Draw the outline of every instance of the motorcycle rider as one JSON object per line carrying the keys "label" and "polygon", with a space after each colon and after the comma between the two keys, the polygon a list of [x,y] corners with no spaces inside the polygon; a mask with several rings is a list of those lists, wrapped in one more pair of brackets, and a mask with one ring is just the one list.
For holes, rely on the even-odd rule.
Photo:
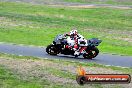
{"label": "motorcycle rider", "polygon": [[84,38],[80,33],[79,35],[77,30],[71,30],[70,32],[65,34],[65,36],[68,36],[67,41],[67,42],[72,48],[75,52],[74,54],[75,56],[79,56],[80,52],[79,51],[79,45],[81,41],[82,43],[82,40],[85,44],[85,40]]}

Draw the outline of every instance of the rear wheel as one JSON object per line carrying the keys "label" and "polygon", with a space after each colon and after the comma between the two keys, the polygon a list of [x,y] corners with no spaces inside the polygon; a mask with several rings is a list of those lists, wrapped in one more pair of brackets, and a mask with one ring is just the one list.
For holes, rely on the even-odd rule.
{"label": "rear wheel", "polygon": [[48,45],[46,49],[46,52],[51,55],[57,55],[57,50],[55,46],[51,44],[52,45]]}
{"label": "rear wheel", "polygon": [[98,54],[99,52],[98,48],[94,47],[92,49],[88,50],[85,51],[88,52],[84,54],[83,57],[89,59],[95,58]]}

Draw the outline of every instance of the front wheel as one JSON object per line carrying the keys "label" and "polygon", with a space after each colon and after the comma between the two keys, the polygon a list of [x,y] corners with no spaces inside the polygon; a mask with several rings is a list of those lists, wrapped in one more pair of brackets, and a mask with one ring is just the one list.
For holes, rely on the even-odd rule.
{"label": "front wheel", "polygon": [[87,48],[86,52],[88,52],[84,54],[83,57],[89,59],[90,59],[94,58],[98,55],[99,51],[97,47],[93,47],[93,48],[89,50]]}
{"label": "front wheel", "polygon": [[57,55],[57,50],[55,46],[51,44],[52,45],[48,45],[46,49],[46,52],[51,55]]}

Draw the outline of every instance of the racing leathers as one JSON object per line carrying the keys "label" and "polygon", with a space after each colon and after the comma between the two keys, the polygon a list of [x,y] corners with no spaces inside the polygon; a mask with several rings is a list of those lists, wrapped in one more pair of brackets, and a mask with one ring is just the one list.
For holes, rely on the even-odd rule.
{"label": "racing leathers", "polygon": [[73,35],[72,33],[68,33],[64,35],[69,37],[67,37],[67,42],[70,47],[72,47],[72,48],[75,52],[74,54],[75,56],[79,56],[80,52],[79,51],[79,47],[82,43],[80,42],[83,42],[84,46],[86,44],[85,41],[84,37],[80,34]]}

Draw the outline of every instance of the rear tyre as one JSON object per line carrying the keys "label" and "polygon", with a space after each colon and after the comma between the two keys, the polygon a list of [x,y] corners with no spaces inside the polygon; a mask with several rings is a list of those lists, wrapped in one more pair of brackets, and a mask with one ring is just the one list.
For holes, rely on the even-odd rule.
{"label": "rear tyre", "polygon": [[98,48],[94,47],[90,50],[86,50],[87,53],[86,53],[82,56],[87,59],[91,59],[96,57],[99,53],[99,52]]}
{"label": "rear tyre", "polygon": [[48,45],[46,49],[46,52],[51,55],[57,55],[57,50],[55,46],[51,44],[52,45]]}

